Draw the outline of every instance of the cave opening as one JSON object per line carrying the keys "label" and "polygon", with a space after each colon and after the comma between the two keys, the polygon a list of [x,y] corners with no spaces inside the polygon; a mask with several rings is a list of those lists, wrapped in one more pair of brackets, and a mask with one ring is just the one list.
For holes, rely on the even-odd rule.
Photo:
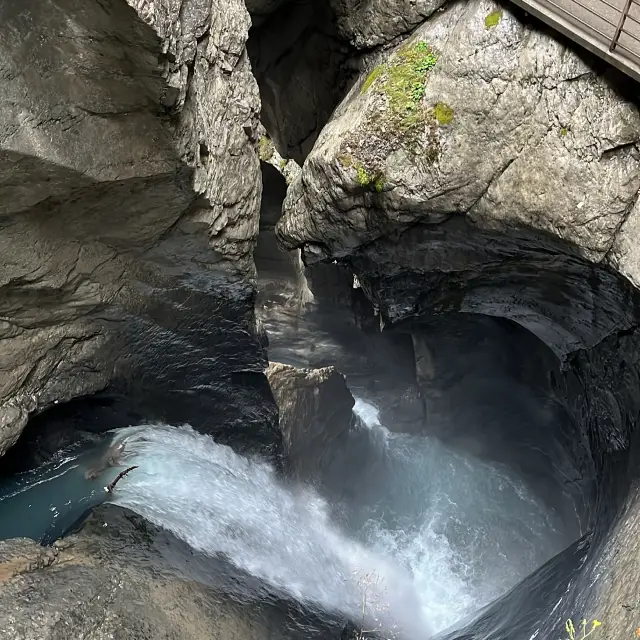
{"label": "cave opening", "polygon": [[[480,229],[457,217],[437,225],[411,225],[344,252],[338,260],[326,259],[335,250],[328,245],[320,252],[312,241],[283,253],[278,221],[287,188],[276,168],[263,163],[265,201],[256,261],[261,302],[259,313],[270,337],[269,359],[302,367],[338,367],[355,399],[355,421],[322,462],[321,490],[337,504],[334,515],[352,535],[411,567],[411,574],[420,577],[429,605],[441,615],[435,627],[452,640],[480,630],[495,639],[561,629],[567,615],[593,610],[600,593],[592,585],[615,555],[615,543],[632,524],[620,525],[621,509],[636,487],[638,377],[636,325],[638,294],[615,270],[586,261],[571,246],[529,229],[510,230],[509,234]],[[459,513],[428,510],[433,500],[421,482],[463,504],[454,481],[446,486],[447,470],[455,469],[455,458],[463,467],[498,470],[520,485],[517,493],[533,510],[518,512],[521,505],[458,468],[452,475],[468,487],[484,487]],[[446,553],[417,545],[420,517],[432,526],[421,540],[447,541]],[[495,512],[490,525],[473,520],[474,509]],[[500,558],[480,568],[477,557],[491,558],[491,544]],[[433,571],[425,578],[420,562],[430,556]],[[500,538],[508,530],[514,539]],[[438,574],[438,589],[431,584]]]}

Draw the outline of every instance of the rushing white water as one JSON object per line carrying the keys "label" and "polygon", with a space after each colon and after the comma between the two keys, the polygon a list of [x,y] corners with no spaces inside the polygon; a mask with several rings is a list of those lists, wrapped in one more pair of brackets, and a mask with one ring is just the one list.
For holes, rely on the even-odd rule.
{"label": "rushing white water", "polygon": [[[381,423],[378,410],[370,403],[358,399],[353,410],[360,417],[366,437],[354,440],[354,456],[340,463],[345,474],[356,467],[354,477],[338,474],[353,490],[351,504],[346,505],[360,523],[347,534],[332,523],[330,505],[311,488],[284,485],[272,467],[263,461],[248,459],[185,426],[146,425],[120,430],[114,440],[125,441],[126,463],[140,466],[118,485],[113,500],[167,529],[206,555],[226,557],[233,565],[271,586],[275,593],[285,594],[325,611],[343,614],[358,623],[362,617],[362,597],[366,591],[367,625],[400,626],[409,640],[419,640],[447,627],[503,593],[565,546],[550,517],[527,491],[503,469],[453,453],[434,440],[389,432]],[[360,493],[356,483],[361,473],[364,488]]]}
{"label": "rushing white water", "polygon": [[327,503],[310,489],[286,487],[279,481],[273,468],[264,462],[247,459],[186,426],[144,425],[119,431],[115,440],[125,441],[126,463],[139,466],[116,488],[114,502],[136,512],[152,522],[170,530],[197,550],[210,555],[222,554],[237,567],[263,580],[277,590],[327,611],[341,613],[357,622],[362,618],[362,599],[366,592],[367,624],[375,624],[374,618],[382,619],[386,628],[397,623],[411,640],[419,640],[430,635],[410,575],[356,541],[348,539],[332,524]]}
{"label": "rushing white water", "polygon": [[386,466],[382,469],[377,468],[373,505],[360,505],[366,521],[359,533],[369,548],[394,560],[412,574],[421,605],[434,629],[439,632],[504,593],[531,572],[566,546],[561,526],[539,503],[526,488],[505,469],[450,451],[435,439],[392,433],[381,424],[378,409],[371,403],[357,398],[354,411],[371,433],[371,442],[384,448]]}

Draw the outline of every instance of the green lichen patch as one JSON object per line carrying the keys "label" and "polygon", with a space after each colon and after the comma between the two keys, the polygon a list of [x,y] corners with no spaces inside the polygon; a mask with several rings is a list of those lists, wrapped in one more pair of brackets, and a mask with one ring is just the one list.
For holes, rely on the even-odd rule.
{"label": "green lichen patch", "polygon": [[485,24],[485,28],[488,29],[495,27],[499,24],[503,16],[502,10],[496,10],[487,15],[484,20]]}
{"label": "green lichen patch", "polygon": [[560,137],[564,137],[568,135],[570,129],[562,127],[559,132]]}
{"label": "green lichen patch", "polygon": [[355,168],[356,172],[356,181],[358,185],[364,188],[369,188],[379,193],[383,191],[385,183],[384,175],[380,172],[372,174],[361,164],[356,164]]}
{"label": "green lichen patch", "polygon": [[452,122],[454,115],[454,110],[450,106],[443,102],[439,102],[434,105],[433,114],[435,118],[439,125],[444,126],[448,125]]}
{"label": "green lichen patch", "polygon": [[364,82],[360,93],[363,94],[367,92],[367,91],[380,76],[383,75],[386,70],[386,65],[380,64],[373,68],[373,69],[369,74]]}
{"label": "green lichen patch", "polygon": [[272,158],[275,152],[275,148],[272,141],[266,136],[262,136],[259,141],[258,146],[258,150],[260,159],[264,162],[269,162]]}
{"label": "green lichen patch", "polygon": [[285,169],[288,164],[289,160],[287,159],[282,158],[279,163],[279,166],[281,171]]}
{"label": "green lichen patch", "polygon": [[429,44],[423,41],[414,41],[406,44],[396,51],[386,63],[377,66],[370,72],[361,89],[361,94],[367,93],[366,107],[359,127],[347,134],[336,157],[344,169],[350,169],[357,185],[379,193],[384,190],[387,182],[385,175],[386,161],[390,154],[401,149],[409,153],[416,161],[431,164],[437,160],[439,153],[436,120],[432,109],[424,105],[425,88],[430,72],[437,63],[438,57]]}

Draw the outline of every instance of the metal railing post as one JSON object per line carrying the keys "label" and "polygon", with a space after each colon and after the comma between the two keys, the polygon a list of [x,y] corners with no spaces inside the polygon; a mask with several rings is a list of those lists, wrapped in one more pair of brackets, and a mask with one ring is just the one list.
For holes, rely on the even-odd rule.
{"label": "metal railing post", "polygon": [[609,49],[610,52],[613,52],[617,44],[623,29],[625,21],[630,10],[632,0],[626,0],[622,13],[619,20],[618,25],[613,38],[610,44]]}

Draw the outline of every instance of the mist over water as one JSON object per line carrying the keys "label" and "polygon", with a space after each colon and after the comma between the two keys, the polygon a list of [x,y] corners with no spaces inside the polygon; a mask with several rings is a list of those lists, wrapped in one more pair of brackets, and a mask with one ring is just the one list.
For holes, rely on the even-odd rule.
{"label": "mist over water", "polygon": [[359,512],[357,537],[375,551],[393,559],[411,573],[421,605],[435,631],[443,630],[506,592],[535,569],[566,547],[569,542],[559,518],[545,509],[527,488],[511,471],[450,450],[434,438],[393,433],[380,424],[378,409],[370,403],[357,399],[354,411],[370,435],[371,447],[382,448],[381,463],[374,468],[375,487],[373,491],[362,490],[356,494],[354,509]]}
{"label": "mist over water", "polygon": [[283,486],[272,467],[264,462],[245,458],[186,426],[145,425],[121,430],[115,440],[126,442],[126,463],[140,466],[117,487],[113,502],[136,512],[155,524],[166,528],[198,550],[209,555],[222,554],[237,567],[264,581],[276,591],[328,612],[339,613],[356,622],[362,621],[362,596],[367,589],[367,625],[374,624],[376,616],[387,629],[398,625],[409,639],[428,638],[430,633],[410,574],[386,558],[368,549],[363,544],[344,536],[330,520],[328,504],[310,488]]}
{"label": "mist over water", "polygon": [[553,520],[520,483],[495,466],[456,454],[429,438],[390,433],[380,422],[376,407],[359,399],[354,409],[368,437],[368,450],[359,450],[361,466],[366,467],[369,455],[379,463],[374,470],[379,482],[368,495],[362,491],[348,508],[357,514],[356,525],[340,527],[333,521],[331,505],[312,488],[284,484],[269,463],[245,458],[186,426],[144,425],[121,430],[114,439],[126,442],[124,464],[140,465],[117,488],[113,500],[172,532],[197,550],[211,556],[222,555],[235,566],[267,584],[277,594],[287,595],[319,610],[340,614],[358,623],[362,618],[362,592],[367,589],[367,623],[402,628],[405,637],[418,640],[444,629],[499,596],[566,545]]}

